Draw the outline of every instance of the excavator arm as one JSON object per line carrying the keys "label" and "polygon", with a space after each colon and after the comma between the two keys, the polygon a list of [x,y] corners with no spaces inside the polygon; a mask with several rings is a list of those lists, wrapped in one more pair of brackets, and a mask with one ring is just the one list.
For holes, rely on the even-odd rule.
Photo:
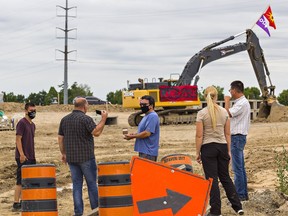
{"label": "excavator arm", "polygon": [[[192,57],[187,63],[176,85],[178,86],[185,85],[190,85],[193,79],[194,79],[193,85],[196,85],[199,80],[198,74],[195,78],[195,75],[199,73],[202,67],[211,62],[243,51],[247,50],[259,85],[260,87],[263,99],[266,100],[270,97],[275,97],[274,92],[275,86],[272,85],[270,78],[270,73],[267,66],[262,49],[259,42],[258,38],[252,30],[248,29],[246,31],[234,36],[230,36],[230,37],[219,42],[216,42],[204,48],[199,52]],[[216,47],[229,41],[233,40],[246,32],[246,42],[228,46],[217,48]],[[267,86],[266,78],[267,76],[271,85]]]}
{"label": "excavator arm", "polygon": [[[155,106],[165,108],[157,111],[161,124],[167,124],[190,123],[195,121],[197,112],[200,108],[194,107],[200,104],[199,98],[197,101],[189,100],[180,101],[174,100],[178,97],[170,96],[174,94],[168,94],[170,100],[168,101],[159,100],[160,96],[160,87],[163,86],[175,87],[190,86],[192,81],[194,80],[193,85],[197,85],[201,68],[211,62],[240,52],[247,51],[251,61],[258,83],[260,87],[263,99],[258,112],[258,118],[270,118],[270,120],[275,121],[282,120],[282,117],[288,116],[288,112],[283,105],[278,104],[274,95],[275,86],[273,86],[270,79],[270,75],[259,40],[252,30],[248,29],[248,30],[215,43],[209,45],[194,55],[187,63],[179,78],[173,82],[161,79],[157,82],[147,83],[140,79],[138,84],[129,84],[129,91],[123,93],[123,101],[127,103],[131,108],[131,103],[134,107],[138,107],[140,95],[148,94],[154,97],[157,105]],[[130,114],[128,121],[130,126],[137,126],[140,122],[142,118],[142,111]],[[246,42],[230,45],[223,47],[218,47],[218,46],[234,39],[242,34],[246,34]],[[269,85],[268,87],[266,80],[268,76],[269,81]],[[183,93],[181,89],[179,93]],[[284,115],[279,115],[280,112]]]}

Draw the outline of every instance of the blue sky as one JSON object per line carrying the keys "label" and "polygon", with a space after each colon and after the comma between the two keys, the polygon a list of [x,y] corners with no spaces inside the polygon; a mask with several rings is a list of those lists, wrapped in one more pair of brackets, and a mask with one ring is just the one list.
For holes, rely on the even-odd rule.
{"label": "blue sky", "polygon": [[[255,1],[247,0],[232,1],[226,0],[205,1],[185,0],[88,0],[80,1],[70,0],[68,7],[76,6],[77,10],[73,9],[69,10],[69,14],[78,17],[67,20],[69,29],[77,28],[77,31],[70,31],[68,36],[77,38],[68,41],[68,51],[77,50],[68,56],[72,60],[68,64],[68,85],[75,83],[88,85],[95,96],[105,100],[107,94],[127,87],[127,79],[132,83],[137,82],[138,78],[146,78],[151,81],[160,77],[169,78],[171,74],[181,74],[188,60],[205,46],[237,34],[253,26],[269,4],[272,9],[277,29],[270,28],[271,38],[259,27],[254,25],[253,30],[259,38],[271,75],[272,84],[276,86],[276,95],[288,87],[287,82],[288,58],[288,5],[286,0],[259,0]],[[64,50],[64,39],[56,39],[64,34],[55,27],[64,28],[64,18],[56,16],[63,14],[63,10],[55,5],[65,6],[65,0],[10,0],[1,6],[0,23],[0,91],[11,92],[28,96],[31,92],[36,93],[43,90],[48,91],[52,85],[59,91],[58,87],[64,80],[64,62],[56,59],[63,59],[63,54],[54,50]],[[236,79],[242,80],[246,87],[258,86],[247,52],[242,52],[232,56],[210,63],[202,69],[198,86],[204,88],[209,85],[223,86],[227,94],[230,82]],[[246,41],[244,35],[225,45]]]}

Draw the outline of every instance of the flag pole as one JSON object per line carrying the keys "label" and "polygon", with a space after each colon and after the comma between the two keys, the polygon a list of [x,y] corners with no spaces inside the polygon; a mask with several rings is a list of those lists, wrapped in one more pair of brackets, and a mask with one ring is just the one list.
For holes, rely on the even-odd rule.
{"label": "flag pole", "polygon": [[261,15],[262,17],[265,12],[266,12],[270,5],[268,5],[266,9],[264,11],[259,17],[256,22],[252,25],[251,29],[251,31],[253,27],[254,29],[254,27],[258,21],[261,17]]}
{"label": "flag pole", "polygon": [[239,33],[235,35],[234,34],[234,38],[239,37],[241,35],[246,33],[246,31],[244,31]]}

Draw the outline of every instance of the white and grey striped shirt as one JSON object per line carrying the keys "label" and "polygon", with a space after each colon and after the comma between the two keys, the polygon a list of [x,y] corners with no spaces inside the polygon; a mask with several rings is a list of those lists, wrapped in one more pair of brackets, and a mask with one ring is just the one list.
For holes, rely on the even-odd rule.
{"label": "white and grey striped shirt", "polygon": [[241,134],[243,135],[247,135],[250,125],[250,116],[251,110],[249,102],[245,97],[244,95],[239,98],[235,100],[233,105],[230,109],[229,107],[229,111],[232,117],[231,118],[231,135]]}

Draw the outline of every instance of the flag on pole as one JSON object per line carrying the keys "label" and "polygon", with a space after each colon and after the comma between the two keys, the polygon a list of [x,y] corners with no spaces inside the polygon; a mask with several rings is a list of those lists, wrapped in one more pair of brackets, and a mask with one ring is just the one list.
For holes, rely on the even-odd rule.
{"label": "flag on pole", "polygon": [[263,14],[269,22],[269,26],[274,27],[272,28],[276,29],[276,25],[274,19],[271,8],[269,5],[265,13]]}
{"label": "flag on pole", "polygon": [[256,24],[266,32],[269,36],[270,38],[270,34],[266,20],[263,15],[259,18],[259,19]]}

